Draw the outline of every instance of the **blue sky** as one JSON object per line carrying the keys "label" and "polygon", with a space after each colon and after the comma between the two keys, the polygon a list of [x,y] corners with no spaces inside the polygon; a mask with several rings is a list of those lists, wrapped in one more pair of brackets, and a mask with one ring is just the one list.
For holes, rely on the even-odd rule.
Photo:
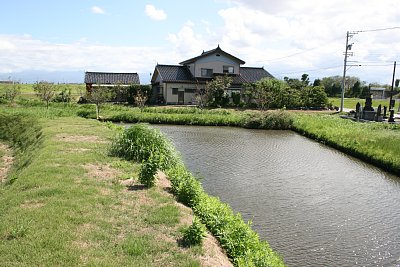
{"label": "blue sky", "polygon": [[[291,0],[241,0],[167,1],[87,0],[83,1],[13,0],[2,0],[0,4],[2,12],[0,19],[0,79],[25,79],[23,73],[35,72],[35,79],[50,79],[69,82],[83,81],[83,71],[138,72],[143,83],[147,83],[155,64],[177,64],[184,60],[198,55],[204,50],[214,49],[219,43],[221,48],[245,61],[245,66],[263,66],[276,77],[281,79],[285,76],[300,77],[302,73],[309,73],[312,79],[342,74],[346,31],[392,28],[396,29],[381,31],[361,32],[352,38],[354,56],[348,60],[358,61],[348,70],[348,74],[369,82],[390,83],[394,60],[400,61],[400,28],[400,11],[396,0],[370,0],[358,1],[336,0],[329,1]],[[66,72],[77,73],[68,76]]]}

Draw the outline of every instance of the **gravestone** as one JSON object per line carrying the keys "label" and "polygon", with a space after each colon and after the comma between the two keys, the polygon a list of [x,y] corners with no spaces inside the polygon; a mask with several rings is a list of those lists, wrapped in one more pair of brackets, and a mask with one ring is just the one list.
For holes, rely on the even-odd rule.
{"label": "gravestone", "polygon": [[375,116],[376,114],[373,107],[372,106],[372,99],[371,97],[367,97],[366,100],[365,105],[363,110],[363,114],[362,118],[365,120],[369,120],[371,121],[375,120]]}
{"label": "gravestone", "polygon": [[355,118],[358,119],[360,118],[360,108],[361,106],[359,102],[357,102],[356,107],[356,109]]}
{"label": "gravestone", "polygon": [[388,120],[389,123],[394,123],[395,122],[394,117],[394,110],[392,110],[394,109],[390,110],[390,116]]}
{"label": "gravestone", "polygon": [[385,105],[383,109],[384,109],[383,119],[384,117],[386,120],[387,116],[387,108]]}
{"label": "gravestone", "polygon": [[383,120],[381,109],[381,104],[380,104],[377,109],[375,120],[375,121],[380,122],[384,121]]}

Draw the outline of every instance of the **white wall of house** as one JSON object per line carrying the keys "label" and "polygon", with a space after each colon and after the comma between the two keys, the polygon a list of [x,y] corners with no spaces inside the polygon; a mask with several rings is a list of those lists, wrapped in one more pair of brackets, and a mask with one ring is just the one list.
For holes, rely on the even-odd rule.
{"label": "white wall of house", "polygon": [[227,57],[222,54],[215,53],[204,57],[197,60],[194,64],[190,64],[190,68],[191,72],[193,68],[194,77],[204,77],[202,74],[202,69],[212,69],[214,74],[215,73],[221,74],[224,73],[224,65],[226,69],[227,68],[232,67],[234,71],[228,74],[239,74],[239,70],[240,66],[238,62],[231,59],[231,58]]}
{"label": "white wall of house", "polygon": [[184,96],[184,103],[182,104],[195,104],[196,102],[195,96],[196,86],[195,84],[175,83],[163,83],[164,89],[164,97],[167,104],[178,104],[178,92],[183,92]]}

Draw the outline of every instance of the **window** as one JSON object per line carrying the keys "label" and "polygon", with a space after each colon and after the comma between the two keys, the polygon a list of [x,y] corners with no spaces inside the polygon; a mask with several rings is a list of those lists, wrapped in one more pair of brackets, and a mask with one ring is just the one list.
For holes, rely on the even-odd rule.
{"label": "window", "polygon": [[201,71],[201,76],[204,77],[212,77],[213,73],[213,70],[211,69],[206,69],[202,68]]}
{"label": "window", "polygon": [[178,95],[178,88],[172,88],[172,94],[174,95]]}
{"label": "window", "polygon": [[227,73],[232,74],[234,73],[234,67],[232,66],[223,66],[223,73]]}
{"label": "window", "polygon": [[185,91],[185,93],[195,93],[196,91],[196,89],[194,89],[186,88]]}

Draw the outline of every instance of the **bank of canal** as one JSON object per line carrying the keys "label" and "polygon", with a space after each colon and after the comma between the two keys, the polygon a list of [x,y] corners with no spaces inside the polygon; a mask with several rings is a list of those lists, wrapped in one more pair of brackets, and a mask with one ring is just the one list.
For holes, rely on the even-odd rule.
{"label": "bank of canal", "polygon": [[203,186],[208,193],[219,197],[236,211],[241,213],[245,219],[253,221],[253,228],[259,233],[261,238],[267,240],[275,250],[282,254],[288,266],[397,266],[400,262],[400,179],[366,163],[289,131],[268,131],[221,127],[175,126],[157,125],[166,135],[170,137],[182,155],[189,169],[202,177]]}

